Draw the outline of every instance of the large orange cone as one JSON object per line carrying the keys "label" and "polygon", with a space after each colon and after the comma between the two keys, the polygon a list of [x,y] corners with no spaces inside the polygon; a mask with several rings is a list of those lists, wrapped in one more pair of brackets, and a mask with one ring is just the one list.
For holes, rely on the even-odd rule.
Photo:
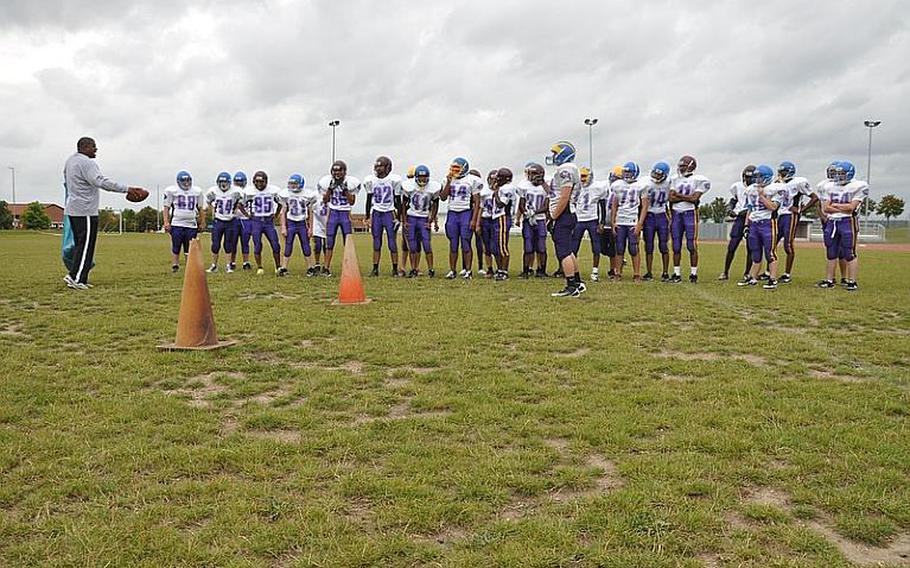
{"label": "large orange cone", "polygon": [[369,303],[371,300],[366,297],[362,278],[357,259],[355,247],[352,236],[349,235],[345,240],[339,295],[338,299],[332,302],[335,305],[352,305]]}
{"label": "large orange cone", "polygon": [[159,345],[159,350],[211,350],[234,344],[234,341],[219,341],[215,326],[199,240],[194,238],[190,243],[187,260],[179,313],[176,340],[174,344]]}

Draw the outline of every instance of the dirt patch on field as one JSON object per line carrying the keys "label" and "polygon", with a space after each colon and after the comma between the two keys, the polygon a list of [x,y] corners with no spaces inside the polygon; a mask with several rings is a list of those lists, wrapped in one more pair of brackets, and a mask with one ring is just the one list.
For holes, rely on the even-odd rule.
{"label": "dirt patch on field", "polygon": [[565,358],[578,358],[586,356],[590,353],[591,349],[586,347],[582,347],[571,352],[561,352],[557,353],[557,356]]}
{"label": "dirt patch on field", "polygon": [[[198,408],[209,408],[213,405],[211,399],[227,390],[228,388],[216,382],[219,377],[223,377],[235,379],[246,379],[246,374],[238,372],[227,372],[217,371],[190,378],[186,383],[193,386],[187,386],[176,389],[164,390],[165,394],[171,395],[189,397],[188,405]],[[198,387],[194,383],[199,383]]]}
{"label": "dirt patch on field", "polygon": [[295,369],[327,371],[343,371],[355,375],[360,375],[364,373],[365,363],[358,361],[349,361],[339,366],[329,366],[323,365],[313,362],[292,362],[288,364]]}
{"label": "dirt patch on field", "polygon": [[863,378],[850,375],[840,375],[824,370],[813,369],[809,371],[809,375],[814,378],[834,381],[846,383],[861,383],[866,381]]}
{"label": "dirt patch on field", "polygon": [[444,547],[449,547],[455,542],[464,540],[469,534],[467,530],[461,527],[451,526],[445,526],[436,533],[429,535],[414,535],[412,538],[417,541],[432,543]]}
{"label": "dirt patch on field", "polygon": [[12,323],[0,324],[0,335],[4,336],[8,336],[23,337],[27,335],[22,331],[24,325],[20,322],[10,322]]}
{"label": "dirt patch on field", "polygon": [[412,397],[407,397],[391,407],[386,415],[382,416],[373,416],[362,414],[354,418],[353,425],[357,426],[371,423],[379,421],[394,421],[423,418],[441,418],[450,416],[451,412],[446,410],[426,411],[415,411],[411,406]]}
{"label": "dirt patch on field", "polygon": [[704,568],[721,568],[723,565],[721,558],[715,554],[703,553],[695,556],[696,560],[701,563]]}
{"label": "dirt patch on field", "polygon": [[688,375],[677,375],[665,373],[661,373],[659,376],[662,380],[666,380],[672,382],[689,382],[694,381],[699,379],[699,377]]}
{"label": "dirt patch on field", "polygon": [[295,445],[300,443],[302,436],[299,430],[290,430],[282,429],[280,430],[251,430],[244,432],[245,434],[255,438],[269,440],[282,443]]}
{"label": "dirt patch on field", "polygon": [[704,352],[690,353],[675,351],[664,350],[655,354],[660,357],[686,361],[709,361],[707,362],[721,361],[727,359],[735,359],[743,361],[755,366],[768,366],[767,360],[763,357],[752,354],[735,353],[731,354],[725,354],[710,352]]}
{"label": "dirt patch on field", "polygon": [[299,299],[299,296],[286,294],[279,292],[273,292],[266,294],[250,293],[244,294],[239,297],[242,300],[247,301],[263,299],[266,300],[295,300]]}
{"label": "dirt patch on field", "polygon": [[[848,561],[861,566],[874,566],[889,565],[910,566],[910,533],[901,533],[894,537],[887,547],[878,547],[850,540],[836,532],[833,520],[827,515],[822,513],[814,520],[805,521],[797,519],[795,524],[812,530],[837,548]],[[747,491],[743,498],[743,503],[766,506],[781,510],[791,516],[793,515],[791,497],[785,492],[777,489],[764,487]],[[731,512],[726,517],[727,522],[734,527],[748,530],[754,525],[736,512]]]}

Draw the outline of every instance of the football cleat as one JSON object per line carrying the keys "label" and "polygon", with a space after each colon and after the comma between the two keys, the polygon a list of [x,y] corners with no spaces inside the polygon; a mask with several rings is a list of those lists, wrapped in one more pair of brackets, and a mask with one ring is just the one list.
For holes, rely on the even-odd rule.
{"label": "football cleat", "polygon": [[656,183],[661,183],[666,180],[669,176],[670,170],[670,166],[665,162],[662,161],[655,163],[651,170],[650,175],[651,179]]}
{"label": "football cleat", "polygon": [[259,276],[264,275],[264,269],[260,267],[256,271],[256,275]]}
{"label": "football cleat", "polygon": [[639,166],[635,162],[629,161],[624,163],[622,167],[622,179],[627,182],[631,183],[635,182],[638,178],[640,171]]}
{"label": "football cleat", "polygon": [[481,268],[481,269],[478,270],[478,274],[480,277],[484,277],[487,275],[487,271],[486,270]]}
{"label": "football cleat", "polygon": [[242,270],[251,270],[252,268],[251,263],[247,261],[244,261],[242,265]]}
{"label": "football cleat", "polygon": [[543,269],[539,268],[535,273],[535,277],[540,278],[548,278],[549,276],[546,271],[547,270]]}
{"label": "football cleat", "polygon": [[316,275],[316,271],[315,267],[309,267],[305,273],[306,277],[312,277]]}
{"label": "football cleat", "polygon": [[599,280],[599,276],[598,272],[592,272],[591,276],[590,277],[591,281],[596,282],[600,281]]}
{"label": "football cleat", "polygon": [[822,280],[817,282],[815,286],[818,288],[833,288],[836,286],[833,280]]}
{"label": "football cleat", "polygon": [[276,275],[280,277],[283,277],[289,274],[287,267],[281,267],[277,269],[276,270]]}
{"label": "football cleat", "polygon": [[570,142],[564,141],[559,141],[550,148],[551,155],[550,159],[553,165],[558,166],[574,161],[576,154],[575,147]]}
{"label": "football cleat", "polygon": [[693,284],[698,282],[698,278],[697,274],[690,274],[689,278],[689,282]]}
{"label": "football cleat", "polygon": [[776,280],[772,278],[769,278],[767,282],[763,285],[763,288],[768,290],[775,289],[776,289],[778,285]]}
{"label": "football cleat", "polygon": [[562,268],[560,268],[551,275],[555,278],[564,278],[565,276],[564,272],[563,272]]}
{"label": "football cleat", "polygon": [[848,282],[847,279],[842,277],[840,281],[840,285],[845,287],[846,286]]}
{"label": "football cleat", "polygon": [[232,273],[236,270],[236,265],[233,263],[227,263],[225,267],[225,272],[228,273]]}
{"label": "football cleat", "polygon": [[417,276],[418,275],[418,271],[415,269],[411,269],[407,274],[407,278],[413,278]]}
{"label": "football cleat", "polygon": [[577,295],[577,291],[576,287],[567,284],[566,287],[559,291],[551,293],[551,297],[567,297]]}
{"label": "football cleat", "polygon": [[845,288],[848,291],[856,291],[858,290],[858,286],[856,281],[848,281],[848,282]]}
{"label": "football cleat", "polygon": [[322,268],[322,275],[325,277],[330,277],[333,275],[327,266]]}
{"label": "football cleat", "polygon": [[754,286],[758,284],[758,281],[750,275],[748,275],[738,282],[737,283],[738,286]]}
{"label": "football cleat", "polygon": [[643,277],[643,281],[652,281],[654,278],[652,273],[651,272],[647,272]]}
{"label": "football cleat", "polygon": [[665,272],[661,274],[661,279],[660,277],[661,282],[668,282],[670,279],[670,277],[668,273]]}
{"label": "football cleat", "polygon": [[677,171],[679,175],[687,177],[693,174],[697,167],[697,162],[695,158],[689,155],[683,155],[679,160],[677,166]]}
{"label": "football cleat", "polygon": [[587,289],[586,284],[582,281],[578,281],[575,286],[579,293],[584,293]]}
{"label": "football cleat", "polygon": [[392,277],[397,278],[398,278],[403,275],[403,271],[394,269],[390,273]]}
{"label": "football cleat", "polygon": [[640,283],[642,282],[642,278],[641,275],[634,275],[633,278],[633,282],[636,283]]}
{"label": "football cleat", "polygon": [[757,279],[760,281],[765,281],[769,279],[771,275],[767,272],[763,272],[763,273],[759,275]]}
{"label": "football cleat", "polygon": [[445,278],[451,280],[456,278],[456,273],[452,270],[451,270],[446,273]]}
{"label": "football cleat", "polygon": [[427,272],[427,276],[430,278],[434,278],[435,276],[435,271],[433,268],[429,268]]}
{"label": "football cleat", "polygon": [[682,279],[680,275],[674,273],[674,274],[665,281],[672,284],[681,283]]}
{"label": "football cleat", "polygon": [[216,264],[211,264],[209,268],[205,271],[209,273],[213,273],[217,272],[218,268]]}
{"label": "football cleat", "polygon": [[175,264],[174,263],[171,267],[172,274],[173,273],[175,273],[179,271],[179,265]]}
{"label": "football cleat", "polygon": [[719,281],[725,281],[729,280],[729,276],[728,273],[724,272],[719,275],[717,279]]}
{"label": "football cleat", "polygon": [[472,271],[468,270],[465,270],[463,276],[461,277],[465,280],[471,280],[472,278]]}
{"label": "football cleat", "polygon": [[781,275],[781,276],[778,281],[781,284],[787,284],[792,282],[792,279],[790,275],[785,273],[785,274]]}
{"label": "football cleat", "polygon": [[378,277],[379,275],[379,271],[377,267],[374,267],[371,271],[369,275],[371,277]]}

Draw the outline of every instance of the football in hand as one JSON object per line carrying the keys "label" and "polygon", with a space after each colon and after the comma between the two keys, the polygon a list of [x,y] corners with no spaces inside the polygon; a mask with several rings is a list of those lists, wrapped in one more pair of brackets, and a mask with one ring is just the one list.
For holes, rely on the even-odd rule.
{"label": "football in hand", "polygon": [[145,190],[141,188],[135,187],[130,187],[127,193],[126,197],[128,201],[136,203],[144,201],[148,197],[149,193]]}

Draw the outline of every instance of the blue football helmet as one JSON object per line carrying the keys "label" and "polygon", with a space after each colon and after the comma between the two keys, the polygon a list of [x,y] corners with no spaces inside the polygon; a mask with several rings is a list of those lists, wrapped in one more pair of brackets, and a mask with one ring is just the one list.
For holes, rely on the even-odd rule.
{"label": "blue football helmet", "polygon": [[192,185],[192,177],[190,173],[184,170],[180,170],[176,176],[176,180],[178,187],[185,190],[189,189]]}
{"label": "blue football helmet", "polygon": [[841,184],[846,184],[853,180],[855,173],[855,167],[850,161],[842,161],[837,163],[836,174],[836,181]]}
{"label": "blue football helmet", "polygon": [[774,176],[774,172],[770,166],[763,164],[756,167],[752,178],[753,182],[761,187],[764,187],[770,184],[773,180]]}
{"label": "blue football helmet", "polygon": [[422,187],[427,185],[429,181],[430,175],[430,171],[428,167],[424,165],[418,165],[415,169],[415,180],[417,184]]}
{"label": "blue football helmet", "polygon": [[668,163],[661,161],[654,164],[650,173],[650,176],[655,183],[661,183],[667,179],[670,173],[670,167]]}
{"label": "blue football helmet", "polygon": [[629,161],[624,163],[622,167],[622,179],[627,182],[630,183],[634,182],[638,179],[640,171],[639,167],[636,162]]}
{"label": "blue football helmet", "polygon": [[247,177],[245,173],[241,171],[235,173],[233,180],[235,184],[241,187],[245,187],[247,183]]}
{"label": "blue football helmet", "polygon": [[[461,157],[457,157],[452,160],[450,167],[450,170],[453,170],[456,165],[458,168],[458,172],[455,179],[460,179],[464,177],[468,174],[470,168],[469,163],[465,158]],[[427,168],[427,176],[429,176],[429,171]]]}
{"label": "blue football helmet", "polygon": [[778,170],[778,176],[784,181],[788,181],[793,178],[796,174],[796,165],[789,161],[784,161],[779,164]]}
{"label": "blue football helmet", "polygon": [[230,188],[232,182],[230,173],[223,171],[218,174],[216,178],[216,185],[222,190],[226,190]]}
{"label": "blue football helmet", "polygon": [[559,166],[574,161],[576,154],[575,147],[570,142],[564,141],[560,141],[553,145],[550,150],[552,156],[551,158],[553,165]]}
{"label": "blue football helmet", "polygon": [[295,173],[290,176],[287,183],[288,189],[292,191],[298,191],[303,188],[304,184],[304,179],[302,175]]}

